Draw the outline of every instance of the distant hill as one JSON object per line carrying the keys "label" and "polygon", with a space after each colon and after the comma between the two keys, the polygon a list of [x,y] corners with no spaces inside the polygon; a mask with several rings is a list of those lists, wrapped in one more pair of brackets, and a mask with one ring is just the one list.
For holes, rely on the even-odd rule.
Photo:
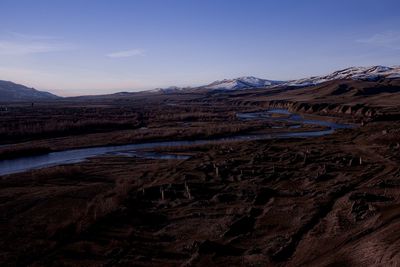
{"label": "distant hill", "polygon": [[312,86],[324,83],[329,81],[342,80],[348,80],[371,81],[377,81],[381,79],[385,79],[392,80],[400,78],[400,66],[387,67],[385,66],[373,66],[369,67],[352,67],[341,70],[336,71],[328,75],[322,76],[318,76],[310,77],[302,79],[289,81],[279,85],[284,86],[296,86],[305,87]]}
{"label": "distant hill", "polygon": [[[390,67],[382,66],[372,66],[370,67],[353,67],[336,71],[330,74],[321,76],[316,76],[295,80],[281,81],[262,79],[251,76],[215,81],[209,84],[193,87],[178,87],[174,86],[138,92],[122,92],[104,95],[87,95],[67,98],[71,100],[87,100],[109,99],[152,96],[156,94],[196,94],[210,92],[214,93],[223,92],[230,93],[244,90],[251,94],[251,90],[267,89],[274,92],[284,92],[302,88],[304,91],[295,91],[303,96],[312,91],[314,96],[318,95],[322,98],[331,97],[371,97],[378,94],[380,98],[383,93],[394,93],[399,94],[398,83],[400,80],[400,66],[394,66]],[[0,81],[0,102],[51,100],[61,98],[53,94],[41,91],[8,81]],[[364,89],[358,87],[356,91],[350,84],[357,84],[357,86],[371,86],[370,82],[377,82],[373,89],[370,88]],[[351,81],[368,82],[366,83],[351,83]],[[340,88],[335,87],[340,83]],[[289,95],[293,94],[288,92]]]}
{"label": "distant hill", "polygon": [[58,99],[59,97],[55,95],[48,92],[41,91],[35,90],[37,89],[27,87],[23,85],[14,83],[9,81],[4,81],[0,80],[0,102],[4,102],[27,101],[50,100]]}
{"label": "distant hill", "polygon": [[208,85],[200,87],[202,88],[212,90],[237,90],[241,89],[258,88],[271,86],[276,85],[283,83],[284,82],[279,81],[267,80],[258,78],[251,76],[247,76],[249,77],[242,77],[234,79],[227,79],[220,81],[216,81]]}
{"label": "distant hill", "polygon": [[370,67],[352,67],[336,71],[330,74],[322,76],[314,76],[296,80],[280,81],[257,78],[252,76],[236,78],[237,79],[225,79],[220,81],[216,81],[206,85],[195,87],[188,87],[184,88],[173,86],[166,88],[161,88],[148,91],[154,93],[173,93],[185,91],[188,92],[195,92],[195,90],[204,90],[231,91],[247,89],[251,89],[285,87],[309,87],[325,83],[325,82],[341,80],[372,81],[376,81],[384,79],[389,80],[393,80],[400,79],[400,66],[387,67],[385,66],[372,66]]}

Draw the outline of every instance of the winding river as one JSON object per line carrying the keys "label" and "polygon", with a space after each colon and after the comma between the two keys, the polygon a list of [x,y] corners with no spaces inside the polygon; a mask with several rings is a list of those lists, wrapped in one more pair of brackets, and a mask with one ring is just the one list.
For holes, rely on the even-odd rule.
{"label": "winding river", "polygon": [[[322,130],[271,133],[269,134],[244,134],[214,139],[186,141],[173,141],[153,142],[137,144],[132,144],[112,146],[104,146],[88,148],[67,150],[40,155],[30,156],[0,161],[0,175],[4,175],[23,172],[31,170],[54,166],[81,162],[92,157],[104,155],[113,155],[132,156],[157,159],[186,159],[190,156],[169,154],[162,154],[154,152],[147,152],[142,151],[156,148],[181,146],[200,145],[233,141],[255,140],[279,138],[301,138],[316,137],[331,134],[338,129],[352,128],[354,125],[333,123],[328,121],[304,119],[301,115],[291,113],[283,109],[274,109],[263,112],[245,113],[237,113],[237,118],[244,120],[265,120],[291,123],[290,128],[299,128],[304,124],[326,127]],[[272,115],[283,115],[277,117]]]}

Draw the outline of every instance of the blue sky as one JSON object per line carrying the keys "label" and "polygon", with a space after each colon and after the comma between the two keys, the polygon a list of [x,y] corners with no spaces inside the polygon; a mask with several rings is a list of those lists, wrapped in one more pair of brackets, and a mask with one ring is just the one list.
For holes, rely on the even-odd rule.
{"label": "blue sky", "polygon": [[0,0],[0,80],[9,80],[64,95],[99,94],[127,90],[132,91],[171,86],[188,86],[199,85],[220,79],[251,75],[269,79],[284,80],[328,73],[335,70],[351,66],[386,65],[400,65],[400,1],[396,0],[300,0],[141,0],[63,0]]}

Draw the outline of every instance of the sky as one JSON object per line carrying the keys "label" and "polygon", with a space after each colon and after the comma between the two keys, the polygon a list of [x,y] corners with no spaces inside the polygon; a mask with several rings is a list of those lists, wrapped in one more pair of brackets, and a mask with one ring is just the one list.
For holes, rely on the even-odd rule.
{"label": "sky", "polygon": [[64,96],[111,93],[121,91],[138,91],[171,86],[196,86],[227,78],[250,76],[276,80],[287,80],[325,74],[351,66],[400,65],[400,0],[394,0],[186,0],[13,0],[0,0],[0,80],[8,80]]}

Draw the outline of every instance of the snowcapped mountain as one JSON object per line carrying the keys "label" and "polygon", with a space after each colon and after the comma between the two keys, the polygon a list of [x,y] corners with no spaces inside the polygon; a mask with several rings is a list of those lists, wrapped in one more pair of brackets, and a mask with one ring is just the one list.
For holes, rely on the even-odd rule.
{"label": "snowcapped mountain", "polygon": [[190,88],[185,88],[174,86],[169,86],[171,87],[163,88],[158,88],[151,90],[147,91],[150,92],[158,92],[167,93],[171,93],[183,90],[184,89],[188,89]]}
{"label": "snowcapped mountain", "polygon": [[306,87],[316,85],[329,81],[346,79],[359,80],[375,81],[382,78],[391,79],[396,79],[400,78],[400,66],[387,67],[385,66],[372,66],[370,67],[352,67],[336,71],[328,75],[322,76],[315,76],[296,80],[284,81],[279,81],[267,80],[254,77],[243,77],[235,79],[226,79],[221,81],[217,81],[205,86],[199,87],[202,88],[212,90],[233,90],[244,89],[276,87],[281,86]]}
{"label": "snowcapped mountain", "polygon": [[308,86],[317,85],[324,82],[335,80],[345,79],[374,81],[383,78],[391,79],[400,78],[400,66],[387,67],[385,66],[374,66],[370,67],[352,67],[337,71],[325,76],[318,76],[312,77],[296,80],[289,81],[280,85],[289,86],[299,86],[303,87]]}
{"label": "snowcapped mountain", "polygon": [[227,90],[250,89],[255,88],[285,86],[304,87],[316,85],[329,81],[345,79],[360,80],[367,80],[374,81],[382,78],[393,79],[400,78],[400,66],[387,67],[385,66],[373,66],[369,67],[352,67],[337,71],[325,76],[315,76],[297,80],[283,81],[277,81],[262,79],[250,76],[248,77],[242,77],[235,79],[227,79],[214,82],[209,85],[198,87],[211,90]]}
{"label": "snowcapped mountain", "polygon": [[240,89],[255,88],[266,87],[280,84],[283,82],[279,81],[267,80],[254,77],[250,76],[246,77],[242,77],[234,79],[227,79],[219,81],[216,81],[208,85],[204,86],[201,87],[201,88],[213,90],[235,90]]}
{"label": "snowcapped mountain", "polygon": [[280,81],[262,79],[251,76],[242,77],[234,79],[226,79],[213,82],[207,85],[195,87],[176,87],[174,86],[166,88],[160,88],[149,91],[152,92],[172,93],[188,89],[197,90],[195,89],[218,90],[224,90],[228,91],[244,89],[265,88],[273,88],[282,86],[301,87],[306,87],[320,84],[328,81],[339,80],[360,80],[375,81],[383,78],[388,79],[400,79],[400,66],[394,66],[390,67],[382,66],[372,66],[370,67],[352,67],[336,71],[328,75],[320,76],[315,76],[296,80]]}

